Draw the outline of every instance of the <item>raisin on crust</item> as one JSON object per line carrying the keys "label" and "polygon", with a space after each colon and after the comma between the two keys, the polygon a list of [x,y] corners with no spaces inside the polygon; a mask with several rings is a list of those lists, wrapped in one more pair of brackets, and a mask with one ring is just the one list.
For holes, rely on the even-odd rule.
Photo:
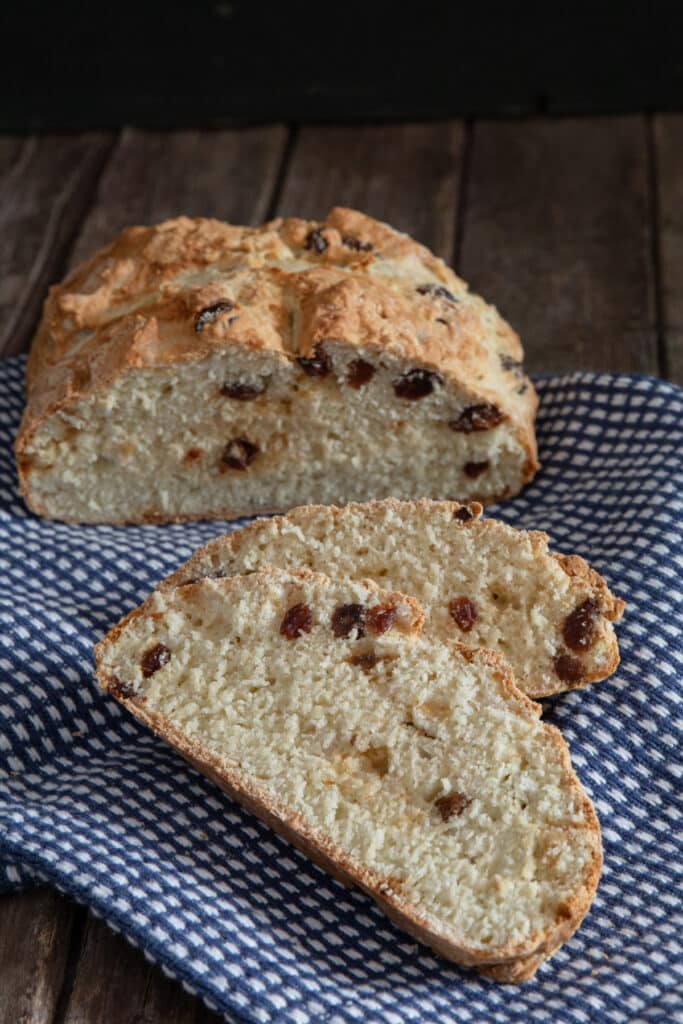
{"label": "raisin on crust", "polygon": [[[355,211],[336,208],[319,224],[290,217],[249,229],[185,216],[151,227],[130,227],[51,290],[28,362],[27,405],[15,446],[20,483],[26,502],[38,514],[71,522],[150,522],[281,511],[304,502],[334,503],[385,497],[458,497],[489,502],[515,494],[536,473],[535,391],[522,373],[520,340],[500,316],[427,249],[384,224]],[[202,458],[188,458],[186,453],[201,450]]]}
{"label": "raisin on crust", "polygon": [[[221,579],[209,579],[159,592],[120,623],[96,649],[97,673],[103,687],[228,793],[335,876],[363,888],[398,925],[448,959],[483,970],[501,981],[521,981],[574,932],[591,904],[601,869],[600,831],[595,812],[572,769],[568,750],[558,730],[539,720],[540,709],[515,687],[510,669],[498,654],[421,636],[423,615],[415,600],[367,582],[335,581],[319,574],[273,570]],[[359,633],[379,607],[385,617],[382,634]],[[147,674],[149,651],[165,652]]]}

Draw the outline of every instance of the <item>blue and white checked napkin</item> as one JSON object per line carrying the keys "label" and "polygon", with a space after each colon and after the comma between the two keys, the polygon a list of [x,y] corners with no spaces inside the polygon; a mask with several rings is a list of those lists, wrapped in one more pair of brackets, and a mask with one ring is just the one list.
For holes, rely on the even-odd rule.
{"label": "blue and white checked napkin", "polygon": [[438,959],[393,927],[365,896],[345,890],[224,796],[99,691],[92,678],[92,644],[197,546],[225,529],[222,523],[132,527],[78,527],[42,521],[28,514],[17,493],[11,446],[21,411],[23,359],[0,366],[0,885],[8,888],[46,881],[86,904],[230,1020],[306,1024],[437,1022],[670,1022],[683,1019],[681,940],[681,726],[683,655],[683,391],[648,378],[583,374],[540,378],[541,409],[538,425],[542,470],[534,484],[495,513],[517,526],[547,529],[556,548],[585,555],[629,606],[619,633],[623,664],[612,680],[546,702],[545,717],[560,726],[571,746],[576,769],[597,805],[603,829],[605,868],[596,901],[580,931],[524,986],[500,987]]}

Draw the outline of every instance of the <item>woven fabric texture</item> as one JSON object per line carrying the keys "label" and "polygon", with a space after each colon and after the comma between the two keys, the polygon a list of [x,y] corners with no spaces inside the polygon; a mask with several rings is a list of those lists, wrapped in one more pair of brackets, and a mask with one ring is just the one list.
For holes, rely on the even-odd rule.
{"label": "woven fabric texture", "polygon": [[367,1022],[669,1022],[683,1019],[681,939],[681,725],[683,658],[683,391],[648,378],[583,374],[538,379],[541,402],[538,430],[542,471],[525,493],[491,512],[516,526],[547,529],[555,548],[585,556],[629,604],[619,634],[623,664],[611,680],[545,702],[545,717],[559,726],[570,744],[576,769],[597,807],[603,830],[605,866],[597,897],[580,931],[525,985],[503,988],[439,959],[394,928],[364,895],[345,890],[237,806],[99,691],[93,679],[92,644],[198,546],[227,528],[225,523],[129,527],[81,527],[42,521],[28,513],[18,495],[11,447],[23,405],[23,361],[16,358],[0,367],[0,889],[48,882],[86,904],[230,1020],[303,1024]]}

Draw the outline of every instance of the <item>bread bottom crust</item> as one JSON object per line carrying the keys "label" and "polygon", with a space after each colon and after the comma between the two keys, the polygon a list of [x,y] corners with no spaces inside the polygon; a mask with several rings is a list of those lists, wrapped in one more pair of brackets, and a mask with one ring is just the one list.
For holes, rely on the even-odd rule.
{"label": "bread bottom crust", "polygon": [[230,797],[306,856],[329,875],[349,888],[359,888],[369,895],[390,920],[412,937],[446,959],[472,969],[498,983],[517,984],[531,979],[542,962],[575,932],[589,908],[601,871],[601,854],[597,857],[592,870],[592,885],[587,886],[588,898],[579,906],[573,905],[571,915],[557,922],[528,953],[515,950],[513,955],[490,960],[474,950],[458,947],[443,936],[432,931],[401,905],[400,897],[387,885],[378,886],[370,874],[347,859],[332,847],[327,852],[299,818],[285,818],[266,800],[227,770],[218,758],[199,744],[190,740],[163,715],[147,708],[145,698],[127,697],[117,691],[117,680],[100,672],[100,682],[129,712],[171,746],[186,760]]}

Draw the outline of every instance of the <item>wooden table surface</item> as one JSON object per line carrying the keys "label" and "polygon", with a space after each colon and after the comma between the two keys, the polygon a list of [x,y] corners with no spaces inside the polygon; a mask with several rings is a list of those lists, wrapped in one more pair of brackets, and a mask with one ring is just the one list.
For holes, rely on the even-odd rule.
{"label": "wooden table surface", "polygon": [[[256,223],[280,213],[320,218],[333,203],[357,207],[415,236],[455,266],[474,289],[496,304],[521,334],[530,371],[585,369],[647,373],[683,382],[683,115],[631,116],[613,118],[459,122],[373,126],[270,126],[228,131],[151,134],[126,129],[116,134],[0,138],[0,354],[12,355],[28,348],[48,285],[127,224],[153,222],[179,214],[212,216],[239,223]],[[51,891],[38,890],[0,898],[0,1024],[197,1024],[218,1019],[84,909]]]}

